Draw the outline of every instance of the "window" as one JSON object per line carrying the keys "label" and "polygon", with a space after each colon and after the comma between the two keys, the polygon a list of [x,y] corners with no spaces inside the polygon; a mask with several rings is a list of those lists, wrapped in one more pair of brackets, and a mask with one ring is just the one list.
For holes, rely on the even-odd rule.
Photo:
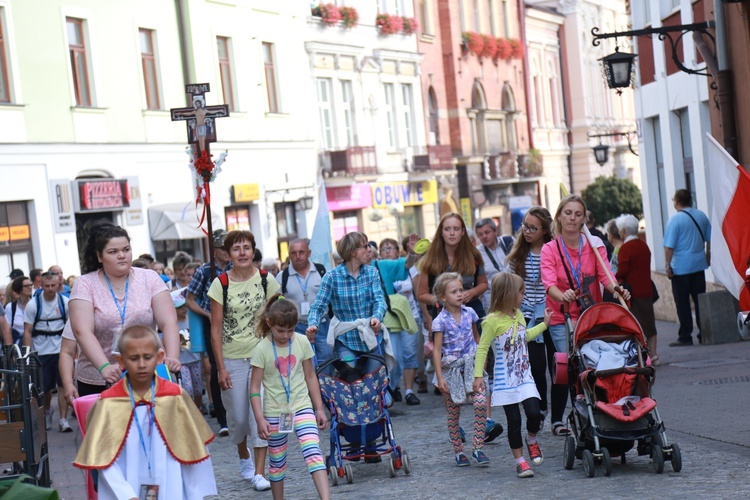
{"label": "window", "polygon": [[159,88],[154,43],[154,34],[153,30],[145,29],[140,29],[139,33],[141,52],[142,69],[146,96],[147,109],[161,109],[159,94]]}
{"label": "window", "polygon": [[239,230],[252,230],[250,223],[250,218],[249,207],[245,206],[243,207],[229,207],[225,208],[225,215],[226,227],[228,231]]}
{"label": "window", "polygon": [[217,41],[219,64],[221,81],[224,103],[227,104],[230,111],[235,111],[235,107],[233,87],[231,55],[230,38],[226,37],[217,37]]}
{"label": "window", "polygon": [[342,104],[347,141],[347,147],[357,146],[356,126],[354,112],[355,108],[352,90],[352,82],[348,80],[341,80],[342,100]]}
{"label": "window", "polygon": [[427,34],[432,34],[433,30],[431,14],[432,4],[432,0],[419,0],[419,4],[418,6],[422,33]]}
{"label": "window", "polygon": [[0,9],[0,102],[10,102],[11,98],[9,86],[9,75],[6,55],[5,32],[3,31],[4,25],[4,9]]}
{"label": "window", "polygon": [[27,270],[33,267],[34,260],[29,216],[28,211],[28,202],[12,202],[10,203],[0,203],[0,275],[5,276],[9,275],[12,269],[18,269]]}
{"label": "window", "polygon": [[669,198],[666,191],[666,175],[663,158],[663,149],[661,137],[660,122],[660,118],[657,116],[648,120],[651,124],[654,140],[654,158],[656,166],[661,213],[661,222],[664,228],[668,219]]}
{"label": "window", "polygon": [[340,212],[334,212],[333,217],[333,223],[332,228],[334,240],[337,241],[344,237],[347,234],[353,232],[360,231],[358,215],[357,211],[342,211]]}
{"label": "window", "polygon": [[87,53],[84,36],[83,20],[72,18],[66,18],[69,51],[76,101],[76,106],[92,106],[92,103],[87,63]]}
{"label": "window", "polygon": [[497,32],[496,13],[494,5],[496,0],[487,0],[487,15],[489,18],[491,35],[497,36]]}
{"label": "window", "polygon": [[318,102],[320,116],[322,140],[322,144],[324,148],[329,150],[334,148],[334,134],[333,113],[331,93],[331,80],[324,78],[317,78]]}
{"label": "window", "polygon": [[273,113],[278,113],[279,111],[277,92],[276,77],[274,58],[274,48],[273,44],[264,42],[262,45],[263,49],[265,80],[267,94],[268,112]]}
{"label": "window", "polygon": [[386,116],[388,128],[389,140],[389,145],[392,149],[398,147],[396,123],[396,111],[394,95],[394,85],[390,83],[384,84],[386,108]]}
{"label": "window", "polygon": [[511,37],[510,28],[510,15],[508,3],[508,0],[502,0],[503,34],[501,34],[505,37]]}
{"label": "window", "polygon": [[692,144],[690,133],[690,124],[688,108],[683,108],[676,111],[679,119],[680,133],[680,138],[683,161],[683,169],[686,189],[690,190],[693,200],[697,200],[696,193],[695,180],[693,159]]}
{"label": "window", "polygon": [[407,16],[405,0],[378,0],[378,13],[385,13],[402,16]]}
{"label": "window", "polygon": [[480,24],[480,23],[479,0],[473,0],[473,9],[474,27],[474,31],[481,34],[482,30]]}
{"label": "window", "polygon": [[416,142],[414,134],[414,125],[413,92],[412,85],[408,84],[402,84],[401,87],[402,92],[403,112],[405,131],[406,132],[407,146],[414,146]]}
{"label": "window", "polygon": [[438,105],[434,89],[430,86],[428,94],[429,120],[429,145],[440,145],[439,120]]}

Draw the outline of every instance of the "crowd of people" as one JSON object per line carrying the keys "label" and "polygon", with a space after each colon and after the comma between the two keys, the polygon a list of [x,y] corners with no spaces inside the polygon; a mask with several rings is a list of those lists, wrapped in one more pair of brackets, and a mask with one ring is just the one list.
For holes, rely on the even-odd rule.
{"label": "crowd of people", "polygon": [[[216,418],[219,438],[228,437],[237,448],[240,476],[258,490],[271,489],[276,499],[283,495],[288,432],[296,433],[319,496],[328,497],[327,470],[320,451],[318,431],[328,425],[314,368],[330,362],[325,370],[349,381],[377,369],[377,360],[362,354],[382,354],[392,374],[386,404],[419,405],[431,382],[434,392],[444,398],[449,436],[458,466],[490,464],[482,446],[502,434],[504,427],[490,418],[493,407],[502,409],[507,421],[507,436],[519,478],[535,475],[524,455],[524,442],[532,465],[540,465],[544,458],[538,436],[548,416],[554,437],[571,434],[562,417],[569,399],[566,386],[548,383],[556,352],[567,352],[567,335],[561,304],[574,322],[587,307],[603,300],[625,299],[643,328],[653,366],[658,364],[649,246],[638,237],[638,220],[627,213],[605,224],[607,245],[599,236],[584,235],[586,222],[593,219],[580,196],[568,195],[560,203],[554,215],[541,205],[528,209],[516,235],[500,235],[494,219],[480,219],[470,230],[459,213],[443,214],[427,248],[416,249],[420,236],[412,233],[400,242],[390,238],[373,243],[361,232],[349,232],[335,245],[339,264],[330,269],[312,260],[308,239],[290,241],[288,260],[263,259],[252,232],[216,230],[213,234],[214,262],[203,263],[180,251],[165,265],[144,254],[134,259],[127,231],[110,223],[93,226],[83,254],[82,276],[65,279],[58,265],[29,275],[15,269],[5,293],[5,314],[0,321],[4,344],[31,345],[42,361],[47,430],[52,426],[51,394],[58,386],[59,432],[71,432],[67,405],[85,395],[102,394],[102,398],[130,396],[135,416],[141,415],[133,395],[144,401],[163,394],[144,373],[156,360],[179,374],[193,414]],[[459,424],[461,404],[473,405],[474,419],[471,454],[464,452],[465,433]],[[97,451],[89,446],[79,466],[95,469]],[[366,463],[381,460],[372,443],[362,443]],[[103,475],[115,485],[130,478]],[[521,406],[526,418],[526,438],[522,433]],[[193,452],[205,465],[206,450]],[[170,447],[170,436],[164,435],[160,446]],[[192,445],[204,449],[207,440],[196,440]],[[158,483],[164,492],[175,484]],[[195,478],[185,471],[187,485]]]}

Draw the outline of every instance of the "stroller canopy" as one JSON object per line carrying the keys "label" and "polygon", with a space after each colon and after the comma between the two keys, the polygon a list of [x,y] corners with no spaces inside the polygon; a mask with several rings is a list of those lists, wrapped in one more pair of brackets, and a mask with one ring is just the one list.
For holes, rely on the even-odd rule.
{"label": "stroller canopy", "polygon": [[579,318],[574,331],[574,345],[578,348],[588,341],[596,339],[612,342],[617,342],[631,339],[635,340],[643,347],[646,343],[644,335],[639,323],[630,311],[618,304],[603,302],[594,305],[584,311]]}

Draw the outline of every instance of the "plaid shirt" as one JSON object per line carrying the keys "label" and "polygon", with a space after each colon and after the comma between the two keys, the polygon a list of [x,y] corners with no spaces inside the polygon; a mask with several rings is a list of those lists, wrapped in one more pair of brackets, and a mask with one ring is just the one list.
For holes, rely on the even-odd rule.
{"label": "plaid shirt", "polygon": [[[196,301],[206,312],[210,312],[210,306],[211,300],[208,296],[208,291],[212,282],[211,277],[211,267],[209,263],[197,268],[192,279],[187,288],[187,292],[192,293],[196,296]],[[223,270],[217,262],[216,267],[217,276],[227,272],[233,267],[230,261]]]}
{"label": "plaid shirt", "polygon": [[[363,318],[376,318],[382,322],[386,309],[386,304],[381,286],[379,273],[374,267],[366,265],[361,266],[357,278],[353,277],[344,263],[324,275],[315,301],[312,305],[308,317],[308,326],[318,326],[321,318],[327,311],[327,306],[331,303],[335,317],[344,322],[348,322]],[[361,339],[357,330],[353,330],[337,337],[343,344],[350,349],[357,352],[370,352],[366,345]]]}

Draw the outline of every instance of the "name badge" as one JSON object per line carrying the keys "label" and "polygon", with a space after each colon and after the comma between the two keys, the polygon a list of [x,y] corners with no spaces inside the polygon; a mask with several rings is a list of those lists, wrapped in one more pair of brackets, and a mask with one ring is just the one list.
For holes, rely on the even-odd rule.
{"label": "name badge", "polygon": [[293,432],[294,424],[293,417],[293,413],[289,412],[281,412],[279,416],[279,420],[278,431],[280,433],[289,433]]}
{"label": "name badge", "polygon": [[301,315],[308,315],[309,313],[310,307],[310,303],[308,302],[302,302],[300,307],[301,309]]}

